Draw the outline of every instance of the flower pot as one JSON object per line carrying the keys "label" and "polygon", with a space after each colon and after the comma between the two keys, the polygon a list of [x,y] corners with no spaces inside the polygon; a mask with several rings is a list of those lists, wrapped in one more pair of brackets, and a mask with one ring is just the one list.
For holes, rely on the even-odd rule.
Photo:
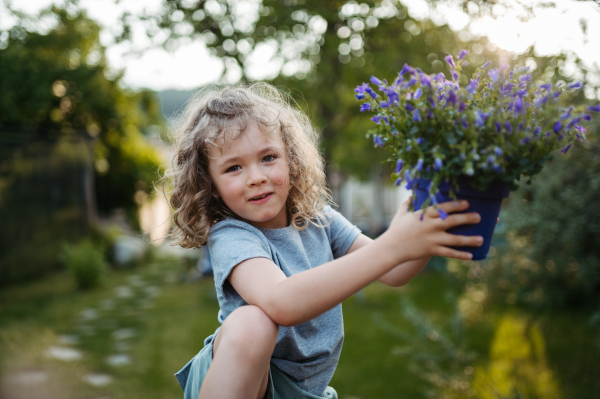
{"label": "flower pot", "polygon": [[[469,208],[465,211],[458,213],[476,212],[480,214],[482,220],[477,224],[467,224],[448,229],[449,233],[459,235],[472,236],[479,235],[483,237],[484,241],[480,247],[451,247],[461,251],[473,253],[473,260],[484,260],[488,254],[493,234],[499,214],[503,198],[507,198],[510,192],[508,182],[495,181],[490,184],[486,190],[482,191],[476,189],[470,186],[466,177],[462,177],[458,179],[459,189],[456,193],[458,199],[463,199],[469,201]],[[413,186],[416,193],[416,201],[414,205],[414,209],[420,209],[422,205],[428,198],[428,188],[430,184],[430,179],[415,179]],[[449,183],[444,183],[438,186],[439,193],[436,196],[438,203],[453,201],[449,194]]]}

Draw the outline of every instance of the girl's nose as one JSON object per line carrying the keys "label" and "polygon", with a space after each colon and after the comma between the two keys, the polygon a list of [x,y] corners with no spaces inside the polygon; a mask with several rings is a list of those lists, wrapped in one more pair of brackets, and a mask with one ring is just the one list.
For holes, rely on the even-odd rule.
{"label": "girl's nose", "polygon": [[248,179],[248,183],[250,186],[259,185],[265,182],[266,182],[267,178],[265,174],[259,169],[261,168],[254,168],[252,169]]}

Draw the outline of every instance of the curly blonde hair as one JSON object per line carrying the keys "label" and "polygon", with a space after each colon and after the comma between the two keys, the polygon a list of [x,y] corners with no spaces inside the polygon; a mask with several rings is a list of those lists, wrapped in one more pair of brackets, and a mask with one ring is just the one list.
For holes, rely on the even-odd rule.
{"label": "curly blonde hair", "polygon": [[173,244],[188,248],[197,248],[206,244],[211,226],[227,217],[237,217],[225,204],[220,197],[213,195],[216,191],[209,174],[209,146],[219,147],[217,143],[227,139],[234,140],[243,134],[249,123],[254,122],[264,131],[279,133],[285,146],[290,176],[290,188],[286,204],[287,216],[296,230],[304,230],[310,223],[323,227],[319,220],[326,217],[321,211],[326,204],[334,204],[326,182],[322,157],[317,148],[318,136],[306,115],[291,106],[287,98],[274,87],[265,83],[258,83],[248,86],[231,86],[216,90],[207,89],[198,93],[188,104],[182,114],[175,132],[176,151],[172,160],[172,167],[165,176],[171,179],[173,186],[169,203],[174,210],[173,218],[175,227],[171,235],[177,240]]}

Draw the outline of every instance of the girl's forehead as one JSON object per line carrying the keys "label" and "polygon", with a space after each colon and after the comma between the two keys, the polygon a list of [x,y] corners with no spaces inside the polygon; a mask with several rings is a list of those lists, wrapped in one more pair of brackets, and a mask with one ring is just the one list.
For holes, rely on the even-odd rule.
{"label": "girl's forehead", "polygon": [[243,127],[239,125],[223,131],[216,139],[209,142],[208,149],[209,158],[214,159],[235,152],[243,152],[255,150],[259,150],[265,147],[283,149],[284,144],[278,129],[272,128],[270,129],[266,126],[262,126],[252,120]]}

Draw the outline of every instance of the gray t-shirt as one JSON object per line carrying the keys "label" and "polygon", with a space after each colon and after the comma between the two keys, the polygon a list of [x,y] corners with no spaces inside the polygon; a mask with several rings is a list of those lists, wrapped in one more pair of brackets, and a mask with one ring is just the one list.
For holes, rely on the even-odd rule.
{"label": "gray t-shirt", "polygon": [[[332,215],[327,217],[327,221],[319,222],[327,227],[317,227],[310,223],[305,230],[299,231],[290,226],[279,229],[258,228],[236,219],[228,218],[214,225],[210,231],[208,246],[213,267],[216,290],[220,308],[218,317],[221,324],[229,314],[239,307],[247,304],[227,280],[230,273],[235,266],[247,259],[261,257],[272,260],[288,277],[344,256],[361,231],[329,206],[325,206],[322,213]],[[313,394],[320,396],[331,380],[339,359],[344,335],[341,304],[305,323],[292,327],[280,327],[278,340],[271,360],[274,365],[294,379],[300,388]]]}

